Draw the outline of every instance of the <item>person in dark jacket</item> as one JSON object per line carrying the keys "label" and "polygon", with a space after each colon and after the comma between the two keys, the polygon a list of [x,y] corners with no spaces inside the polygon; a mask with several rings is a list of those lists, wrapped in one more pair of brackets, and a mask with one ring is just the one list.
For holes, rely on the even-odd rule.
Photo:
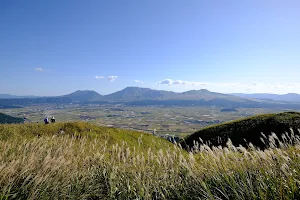
{"label": "person in dark jacket", "polygon": [[48,117],[45,117],[44,122],[45,124],[49,124],[49,120]]}

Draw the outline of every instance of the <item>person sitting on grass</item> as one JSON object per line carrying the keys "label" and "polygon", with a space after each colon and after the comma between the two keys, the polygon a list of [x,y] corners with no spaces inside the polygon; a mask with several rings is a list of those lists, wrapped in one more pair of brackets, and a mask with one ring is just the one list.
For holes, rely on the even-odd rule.
{"label": "person sitting on grass", "polygon": [[52,116],[51,121],[51,123],[55,123],[55,120],[54,116]]}
{"label": "person sitting on grass", "polygon": [[45,117],[44,122],[45,124],[49,124],[49,122],[48,117]]}

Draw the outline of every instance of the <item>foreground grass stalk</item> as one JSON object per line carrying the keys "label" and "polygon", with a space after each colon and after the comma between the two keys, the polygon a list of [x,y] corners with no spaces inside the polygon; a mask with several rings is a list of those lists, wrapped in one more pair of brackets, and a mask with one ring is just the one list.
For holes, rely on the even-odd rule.
{"label": "foreground grass stalk", "polygon": [[[146,144],[142,136],[138,146],[132,146],[125,142],[108,145],[109,141],[90,136],[76,137],[68,135],[46,135],[39,137],[29,137],[24,140],[24,135],[17,135],[0,140],[0,199],[300,199],[300,144],[297,138],[293,138],[293,142],[285,143],[280,147],[273,147],[263,151],[254,148],[234,147],[229,142],[227,147],[210,147],[203,145],[198,145],[194,152],[188,153],[175,145],[164,149],[145,148]],[[277,141],[271,137],[270,141]]]}

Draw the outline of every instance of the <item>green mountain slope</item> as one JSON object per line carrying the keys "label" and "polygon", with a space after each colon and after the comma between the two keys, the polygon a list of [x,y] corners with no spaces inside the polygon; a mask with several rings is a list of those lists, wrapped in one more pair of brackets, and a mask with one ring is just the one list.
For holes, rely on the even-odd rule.
{"label": "green mountain slope", "polygon": [[18,123],[22,123],[25,121],[21,118],[14,117],[1,113],[0,114],[0,124],[7,124]]}
{"label": "green mountain slope", "polygon": [[290,132],[290,128],[294,129],[295,134],[299,134],[297,129],[300,128],[300,113],[296,112],[284,112],[286,113],[270,114],[260,115],[238,120],[217,125],[207,127],[187,137],[181,144],[184,148],[188,149],[193,147],[195,141],[199,142],[199,138],[201,138],[205,144],[208,140],[212,145],[217,146],[221,145],[225,146],[229,138],[235,146],[241,145],[246,146],[250,142],[257,147],[264,148],[265,144],[261,141],[260,137],[262,137],[261,132],[268,136],[273,132],[280,138],[282,134],[286,132]]}

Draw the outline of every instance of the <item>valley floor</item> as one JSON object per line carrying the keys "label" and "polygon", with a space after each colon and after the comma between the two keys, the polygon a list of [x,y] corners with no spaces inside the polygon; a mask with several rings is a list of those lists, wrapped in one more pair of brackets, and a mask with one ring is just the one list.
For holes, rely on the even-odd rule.
{"label": "valley floor", "polygon": [[55,116],[58,122],[80,121],[84,121],[103,126],[113,127],[132,130],[137,130],[161,135],[168,134],[173,134],[180,137],[184,137],[193,133],[206,126],[258,114],[278,112],[281,112],[285,110],[274,108],[270,109],[254,108],[239,108],[232,112],[222,112],[223,108],[214,106],[210,107],[200,106],[193,107],[183,106],[172,106],[168,107],[158,106],[135,106],[113,105],[102,105],[92,104],[88,105],[72,104],[42,104],[21,108],[7,109],[3,109],[0,111],[11,116],[26,118],[25,122],[42,123],[45,116]]}

